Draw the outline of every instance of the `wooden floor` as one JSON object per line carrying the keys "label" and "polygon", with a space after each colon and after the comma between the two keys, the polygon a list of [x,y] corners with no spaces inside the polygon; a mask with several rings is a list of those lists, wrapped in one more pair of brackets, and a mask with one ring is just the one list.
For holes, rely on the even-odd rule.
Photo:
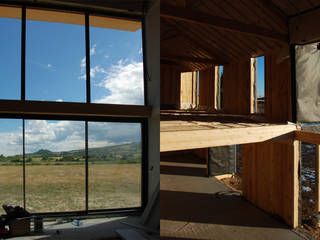
{"label": "wooden floor", "polygon": [[282,138],[295,133],[293,132],[298,129],[295,124],[277,124],[264,122],[262,118],[236,115],[229,115],[218,113],[210,113],[198,111],[194,112],[181,110],[167,110],[165,111],[161,111],[160,134],[160,151],[162,152],[202,148],[239,144],[261,142],[273,139]]}

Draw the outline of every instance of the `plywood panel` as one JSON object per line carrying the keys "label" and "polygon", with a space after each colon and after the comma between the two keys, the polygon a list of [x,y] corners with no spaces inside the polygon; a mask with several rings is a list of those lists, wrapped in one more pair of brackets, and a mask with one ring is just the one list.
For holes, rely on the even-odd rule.
{"label": "plywood panel", "polygon": [[181,83],[180,102],[180,108],[183,109],[188,109],[194,107],[195,107],[196,101],[195,103],[196,87],[196,72],[184,72],[182,73],[181,74]]}
{"label": "plywood panel", "polygon": [[250,58],[246,61],[230,64],[224,67],[223,76],[223,104],[222,108],[224,112],[234,114],[242,114],[246,115],[250,113],[250,77],[251,73],[250,68]]}
{"label": "plywood panel", "polygon": [[298,173],[299,159],[299,142],[297,141],[288,140],[288,143],[283,143],[268,141],[260,143],[246,144],[242,146],[243,180],[243,194],[249,201],[268,212],[279,216],[285,220],[285,222],[294,228],[298,226],[298,207],[299,185]]}
{"label": "plywood panel", "polygon": [[214,66],[212,66],[205,70],[203,70],[199,71],[199,105],[202,106],[206,107],[210,109],[214,109],[215,107],[215,70]]}
{"label": "plywood panel", "polygon": [[282,122],[291,121],[292,116],[291,107],[292,109],[291,100],[291,75],[290,58],[284,59],[286,60],[281,60],[279,54],[274,54],[265,56],[265,115],[268,121],[277,122]]}
{"label": "plywood panel", "polygon": [[161,70],[160,75],[160,96],[161,108],[164,109],[179,109],[180,107],[180,71],[173,67],[166,65],[161,65],[160,70]]}

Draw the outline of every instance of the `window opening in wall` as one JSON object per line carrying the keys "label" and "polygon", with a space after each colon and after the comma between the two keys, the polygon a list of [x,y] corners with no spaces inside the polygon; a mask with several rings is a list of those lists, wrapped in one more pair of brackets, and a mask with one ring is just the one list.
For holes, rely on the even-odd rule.
{"label": "window opening in wall", "polygon": [[0,27],[1,31],[0,44],[0,80],[1,78],[0,87],[0,99],[20,100],[21,96],[21,80],[20,82],[21,76],[21,8],[11,7],[6,7],[0,6]]}
{"label": "window opening in wall", "polygon": [[256,112],[259,113],[264,113],[265,99],[265,69],[264,56],[260,56],[262,57],[257,57],[257,99]]}

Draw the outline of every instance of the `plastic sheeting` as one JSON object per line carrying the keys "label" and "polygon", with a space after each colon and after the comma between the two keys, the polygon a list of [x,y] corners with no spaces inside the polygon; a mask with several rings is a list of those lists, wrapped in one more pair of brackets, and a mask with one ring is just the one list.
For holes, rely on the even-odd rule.
{"label": "plastic sheeting", "polygon": [[211,176],[215,176],[225,174],[229,174],[233,173],[234,155],[234,146],[232,145],[230,146],[215,147],[209,148],[209,175]]}
{"label": "plastic sheeting", "polygon": [[320,51],[317,47],[319,43],[312,43],[314,44],[302,45],[297,45],[295,49],[296,51],[296,55],[295,59],[296,63],[296,76],[297,110],[297,122],[320,122]]}

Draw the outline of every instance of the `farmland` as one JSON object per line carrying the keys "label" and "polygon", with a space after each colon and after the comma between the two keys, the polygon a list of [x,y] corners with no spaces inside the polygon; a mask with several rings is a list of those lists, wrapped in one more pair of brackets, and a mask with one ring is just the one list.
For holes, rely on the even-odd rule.
{"label": "farmland", "polygon": [[[85,169],[84,150],[77,150],[66,152],[54,153],[47,150],[40,150],[38,152],[26,155],[26,207],[29,212],[45,212],[76,211],[85,209]],[[94,149],[89,149],[89,153],[93,158],[89,158],[88,175],[88,195],[89,210],[140,206],[141,196],[141,149],[138,143],[135,143]],[[9,157],[2,157],[0,164],[0,204],[18,205],[23,206],[23,179],[22,156]],[[3,213],[2,208],[0,213]]]}

